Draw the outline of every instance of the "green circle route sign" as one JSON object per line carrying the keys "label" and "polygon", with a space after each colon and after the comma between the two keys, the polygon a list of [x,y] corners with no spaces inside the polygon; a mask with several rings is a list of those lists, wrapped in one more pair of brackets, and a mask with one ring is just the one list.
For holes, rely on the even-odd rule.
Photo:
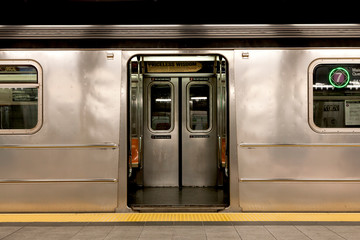
{"label": "green circle route sign", "polygon": [[329,80],[330,84],[336,88],[343,88],[347,86],[350,80],[350,76],[349,71],[342,67],[338,67],[333,69],[332,69],[330,73],[329,74]]}

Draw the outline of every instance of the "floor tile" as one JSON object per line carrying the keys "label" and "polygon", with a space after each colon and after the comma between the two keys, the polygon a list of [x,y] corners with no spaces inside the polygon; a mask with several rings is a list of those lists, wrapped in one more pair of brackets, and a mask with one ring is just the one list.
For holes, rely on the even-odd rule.
{"label": "floor tile", "polygon": [[296,226],[296,228],[306,235],[308,237],[313,240],[343,240],[345,239],[334,232],[323,226],[315,226],[307,225],[305,226]]}
{"label": "floor tile", "polygon": [[156,238],[161,239],[166,239],[170,238],[171,239],[173,235],[173,226],[144,226],[140,236],[140,239],[145,239],[149,238],[156,239]]}
{"label": "floor tile", "polygon": [[63,226],[65,227],[59,226],[54,226],[56,227],[52,227],[41,233],[37,236],[38,239],[42,239],[47,240],[51,239],[52,240],[63,240],[70,239],[78,233],[83,227],[84,226]]}
{"label": "floor tile", "polygon": [[135,239],[139,238],[141,233],[143,230],[144,226],[114,226],[107,236],[106,236],[105,240],[125,239]]}
{"label": "floor tile", "polygon": [[205,235],[203,236],[174,236],[170,239],[175,240],[207,240],[206,236]]}
{"label": "floor tile", "polygon": [[205,230],[203,226],[173,226],[173,232],[174,236],[206,236]]}
{"label": "floor tile", "polygon": [[333,224],[326,225],[316,224],[304,224],[294,225],[290,224],[256,225],[237,225],[233,226],[225,225],[206,224],[164,225],[159,224],[151,225],[129,225],[119,224],[105,225],[66,225],[56,224],[30,225],[26,226],[22,225],[0,225],[0,240],[101,240],[119,240],[123,239],[130,240],[209,240],[227,240],[231,239],[252,240],[360,240],[360,226],[339,225]]}
{"label": "floor tile", "polygon": [[325,227],[342,237],[348,240],[359,240],[360,238],[360,226],[335,226],[331,225],[333,226],[325,226]]}
{"label": "floor tile", "polygon": [[266,229],[278,240],[310,240],[310,238],[300,231],[295,227],[291,225],[283,226],[285,225],[272,225],[270,226],[265,226]]}
{"label": "floor tile", "polygon": [[115,227],[113,226],[85,226],[74,236],[70,239],[73,240],[101,240],[105,239],[112,230]]}
{"label": "floor tile", "polygon": [[234,226],[205,226],[205,230],[207,239],[217,238],[222,239],[240,239],[239,235]]}
{"label": "floor tile", "polygon": [[235,228],[237,231],[242,240],[260,240],[258,239],[265,240],[275,240],[274,236],[263,226],[235,226]]}
{"label": "floor tile", "polygon": [[8,236],[13,233],[14,233],[23,227],[21,226],[0,226],[0,239],[4,238],[4,237]]}
{"label": "floor tile", "polygon": [[3,240],[39,240],[43,238],[41,236],[52,229],[52,227],[46,226],[33,226],[29,227],[24,227],[10,235],[2,239]]}
{"label": "floor tile", "polygon": [[172,240],[173,236],[173,230],[174,232],[173,226],[144,226],[143,230],[140,235],[139,240]]}

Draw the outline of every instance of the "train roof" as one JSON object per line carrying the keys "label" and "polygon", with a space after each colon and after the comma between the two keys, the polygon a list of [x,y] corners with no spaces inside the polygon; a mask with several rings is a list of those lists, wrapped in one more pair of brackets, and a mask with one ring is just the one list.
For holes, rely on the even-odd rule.
{"label": "train roof", "polygon": [[[124,40],[133,39],[143,40],[200,39],[298,39],[346,39],[351,39],[353,45],[360,46],[360,19],[358,15],[357,1],[351,0],[344,0],[340,2],[303,0],[299,1],[292,1],[280,0],[268,1],[200,0],[184,0],[180,1],[166,0],[54,0],[50,1],[40,0],[3,0],[0,5],[2,10],[0,16],[0,40],[9,39],[35,40],[42,39],[120,39]],[[193,44],[176,42],[176,46],[196,46],[196,40]],[[335,43],[336,46],[344,46],[348,43]],[[239,43],[232,43],[227,45],[237,46]],[[25,42],[21,42],[21,46],[27,46]],[[123,42],[124,47],[131,43]],[[283,45],[292,45],[287,41]],[[197,43],[203,46],[204,41]],[[310,45],[306,42],[299,45]],[[158,44],[151,42],[150,46]],[[13,46],[11,43],[3,46]],[[319,41],[317,45],[323,45]],[[294,45],[299,46],[298,42]]]}

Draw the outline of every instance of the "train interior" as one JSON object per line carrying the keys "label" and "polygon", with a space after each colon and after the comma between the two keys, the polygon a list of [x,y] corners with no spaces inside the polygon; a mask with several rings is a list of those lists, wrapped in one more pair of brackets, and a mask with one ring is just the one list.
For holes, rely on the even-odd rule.
{"label": "train interior", "polygon": [[136,211],[220,211],[229,205],[228,111],[228,92],[227,62],[225,58],[220,55],[178,56],[158,56],[138,55],[129,60],[128,142],[128,206]]}

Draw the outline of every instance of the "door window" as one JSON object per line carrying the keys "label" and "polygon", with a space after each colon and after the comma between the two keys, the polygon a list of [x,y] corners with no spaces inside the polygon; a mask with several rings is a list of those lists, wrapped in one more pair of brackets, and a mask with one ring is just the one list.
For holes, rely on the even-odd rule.
{"label": "door window", "polygon": [[155,83],[155,84],[150,85],[150,128],[155,131],[169,131],[172,127],[172,99],[172,88],[170,83],[165,83],[159,84]]}
{"label": "door window", "polygon": [[203,84],[188,84],[188,110],[189,108],[188,115],[189,113],[188,120],[188,127],[190,131],[206,131],[210,130],[211,126],[211,115],[210,110],[211,112],[210,91],[210,85],[207,83]]}

